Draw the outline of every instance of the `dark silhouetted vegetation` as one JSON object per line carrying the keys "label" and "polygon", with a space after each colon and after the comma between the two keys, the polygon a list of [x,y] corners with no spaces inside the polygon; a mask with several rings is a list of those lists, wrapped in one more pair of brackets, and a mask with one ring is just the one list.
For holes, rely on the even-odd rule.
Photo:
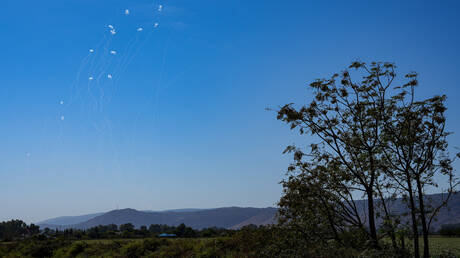
{"label": "dark silhouetted vegetation", "polygon": [[[280,223],[288,229],[296,232],[310,245],[332,248],[349,248],[380,252],[388,249],[381,239],[389,239],[394,255],[407,253],[405,239],[410,234],[413,245],[412,252],[415,257],[420,257],[419,235],[423,236],[423,257],[429,257],[429,238],[430,226],[440,209],[447,205],[458,184],[452,165],[455,158],[449,157],[447,137],[450,133],[445,131],[446,95],[435,96],[425,99],[417,99],[415,93],[418,84],[417,73],[409,73],[402,79],[397,78],[395,65],[391,63],[371,63],[353,62],[348,68],[328,79],[319,79],[309,85],[314,95],[307,105],[297,107],[293,104],[287,104],[278,110],[278,119],[288,124],[302,135],[309,134],[308,147],[288,146],[285,152],[293,154],[294,161],[288,169],[287,178],[283,181],[284,193],[280,201]],[[434,205],[426,194],[427,189],[445,193],[440,203]],[[402,198],[408,209],[408,214],[392,209],[392,204],[396,198]],[[358,206],[356,198],[367,199],[366,205]]]}
{"label": "dark silhouetted vegetation", "polygon": [[454,237],[460,237],[460,223],[456,224],[449,224],[443,225],[439,231],[439,234],[443,236]]}
{"label": "dark silhouetted vegetation", "polygon": [[45,228],[41,230],[33,224],[29,225],[22,221],[18,220],[13,220],[6,222],[0,222],[0,241],[7,242],[28,239],[49,239],[72,240],[85,240],[108,239],[121,239],[119,238],[129,239],[148,238],[155,237],[162,233],[174,234],[177,238],[208,238],[233,235],[235,231],[221,228],[207,228],[200,230],[196,230],[183,224],[176,226],[172,226],[156,224],[152,224],[147,229],[147,225],[136,229],[131,223],[123,224],[119,226],[114,224],[106,225],[101,225],[84,230],[74,229],[70,228],[64,230]]}
{"label": "dark silhouetted vegetation", "polygon": [[20,220],[12,220],[10,221],[4,222],[0,222],[0,240],[7,241],[11,241],[25,238],[30,237],[39,233],[39,227],[33,224],[29,225]]}

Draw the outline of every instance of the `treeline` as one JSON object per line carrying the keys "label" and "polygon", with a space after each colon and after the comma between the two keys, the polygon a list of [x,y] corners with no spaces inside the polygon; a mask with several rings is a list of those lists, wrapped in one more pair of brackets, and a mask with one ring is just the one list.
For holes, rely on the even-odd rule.
{"label": "treeline", "polygon": [[0,222],[0,241],[10,241],[19,239],[23,239],[35,235],[39,234],[39,227],[33,224],[28,225],[24,222],[20,220],[10,220],[12,221]]}
{"label": "treeline", "polygon": [[152,224],[148,227],[144,225],[137,229],[133,224],[129,223],[118,226],[114,224],[106,225],[101,225],[84,230],[76,229],[64,229],[64,230],[45,228],[41,231],[38,226],[32,224],[28,225],[24,222],[20,220],[13,220],[0,223],[0,241],[10,241],[21,240],[36,236],[39,239],[54,238],[68,240],[104,239],[129,238],[148,238],[155,237],[162,233],[173,234],[177,237],[182,238],[200,238],[226,236],[233,234],[234,230],[214,227],[197,230],[187,226],[183,223],[177,226],[172,226],[156,224]]}
{"label": "treeline", "polygon": [[458,224],[449,224],[443,225],[439,231],[439,234],[443,236],[454,237],[460,237],[460,223],[456,223]]}
{"label": "treeline", "polygon": [[66,229],[62,230],[45,228],[43,231],[43,235],[51,237],[70,240],[93,239],[139,238],[147,238],[156,237],[162,233],[173,234],[175,237],[184,238],[211,237],[224,236],[231,234],[231,230],[213,227],[197,230],[187,226],[183,223],[177,226],[172,226],[156,224],[152,224],[148,227],[144,225],[137,229],[131,222],[118,226],[114,224],[106,225],[101,225],[84,230],[76,229]]}

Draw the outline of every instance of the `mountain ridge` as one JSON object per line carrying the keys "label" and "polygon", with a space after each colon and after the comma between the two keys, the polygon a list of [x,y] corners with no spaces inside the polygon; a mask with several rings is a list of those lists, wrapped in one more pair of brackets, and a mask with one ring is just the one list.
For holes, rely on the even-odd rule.
{"label": "mountain ridge", "polygon": [[[86,221],[74,224],[60,225],[45,223],[38,223],[39,227],[57,228],[61,230],[68,228],[85,229],[100,225],[114,224],[119,225],[127,223],[132,223],[135,227],[146,226],[153,224],[163,224],[176,226],[182,223],[193,228],[200,229],[208,227],[233,228],[238,227],[238,225],[246,225],[250,224],[263,225],[267,224],[267,217],[273,218],[278,210],[272,207],[264,208],[255,208],[249,207],[245,208],[239,207],[223,207],[225,208],[205,209],[182,209],[156,212],[154,211],[141,211],[130,208],[113,210],[91,218]],[[53,221],[53,219],[43,221]]]}
{"label": "mountain ridge", "polygon": [[[128,223],[132,223],[135,227],[146,226],[153,224],[164,224],[172,226],[176,226],[182,223],[193,228],[198,229],[209,227],[215,227],[233,229],[237,229],[250,224],[259,225],[264,225],[276,223],[277,208],[270,207],[266,208],[238,207],[222,207],[224,208],[202,209],[182,209],[159,211],[141,211],[129,208],[109,211],[104,213],[99,213],[77,216],[67,216],[50,219],[37,223],[42,229],[43,227],[63,229],[69,228],[84,229],[100,225],[114,224],[119,225]],[[437,230],[444,224],[451,224],[460,223],[460,194],[455,194],[449,202],[449,207],[441,209],[438,215],[432,225],[432,230]],[[392,210],[397,214],[402,214],[408,210],[401,199],[391,202]],[[442,199],[442,194],[435,194],[427,196],[432,200],[434,204],[439,203]],[[367,200],[359,200],[356,205],[365,213],[367,204]],[[48,222],[55,222],[58,221],[77,221],[77,223],[69,224],[53,224]],[[84,221],[80,221],[84,218],[88,219]]]}

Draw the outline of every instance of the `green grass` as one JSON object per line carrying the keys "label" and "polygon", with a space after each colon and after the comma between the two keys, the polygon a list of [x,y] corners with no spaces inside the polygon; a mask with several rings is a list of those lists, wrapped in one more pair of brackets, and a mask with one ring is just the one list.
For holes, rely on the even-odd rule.
{"label": "green grass", "polygon": [[[445,254],[448,252],[452,253],[458,257],[460,257],[460,238],[437,237],[430,237],[429,239],[430,247],[430,251],[432,256],[440,256],[441,254]],[[423,239],[420,239],[420,244],[422,251],[423,245]]]}
{"label": "green grass", "polygon": [[[174,239],[163,239],[167,244],[159,242],[154,242],[146,246],[143,239],[108,239],[86,240],[75,240],[58,248],[54,257],[67,257],[69,253],[81,253],[81,257],[114,257],[121,252],[126,254],[147,248],[153,244],[158,243],[162,244],[154,252],[152,248],[149,255],[166,256],[170,257],[175,256],[189,256],[195,254],[202,254],[210,257],[214,256],[239,257],[244,254],[232,249],[232,245],[225,241],[228,238],[198,238],[192,239],[176,238]],[[437,236],[432,236],[430,239],[430,251],[432,257],[460,257],[460,238],[452,238]],[[2,255],[2,250],[9,250],[8,246],[12,247],[16,244],[23,244],[20,240],[19,242],[0,242],[0,258]],[[20,251],[25,248],[17,248],[16,253],[11,253],[9,257],[21,257]],[[407,238],[406,243],[407,248],[412,248],[412,242]],[[420,238],[420,250],[423,254],[423,239]],[[36,246],[30,245],[27,250],[38,250]],[[146,250],[146,255],[150,252]]]}
{"label": "green grass", "polygon": [[[430,253],[432,257],[440,257],[438,256],[446,257],[445,254],[452,254],[460,258],[460,238],[453,237],[431,236],[429,237]],[[411,239],[406,239],[406,247],[413,251],[413,243]],[[419,238],[420,253],[423,254],[423,238]]]}
{"label": "green grass", "polygon": [[[153,239],[151,238],[140,238],[130,239],[119,238],[115,239],[101,239],[81,240],[73,240],[73,242],[84,242],[88,244],[94,244],[98,243],[102,244],[106,244],[110,243],[114,241],[123,242],[140,242],[146,239]],[[186,241],[203,242],[205,243],[214,241],[214,240],[218,238],[166,238],[166,240],[171,241],[177,241],[182,240]],[[219,239],[225,239],[225,237],[219,237]]]}
{"label": "green grass", "polygon": [[123,239],[119,238],[121,239],[100,239],[82,240],[75,240],[72,242],[83,242],[89,244],[108,244],[114,242],[112,241],[123,242],[139,242],[145,240],[141,238],[137,239]]}

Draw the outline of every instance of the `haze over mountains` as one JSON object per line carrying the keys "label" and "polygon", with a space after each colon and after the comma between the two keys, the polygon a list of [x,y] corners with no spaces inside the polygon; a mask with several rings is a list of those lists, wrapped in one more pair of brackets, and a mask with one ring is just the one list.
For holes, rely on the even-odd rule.
{"label": "haze over mountains", "polygon": [[[74,225],[85,222],[91,219],[104,214],[108,212],[100,212],[98,213],[88,214],[84,215],[74,216],[64,216],[48,219],[37,223],[37,224],[42,225],[55,225],[53,226],[59,225],[63,226],[68,225]],[[202,211],[207,209],[171,209],[173,210],[157,211],[142,211],[145,212],[185,212]]]}
{"label": "haze over mountains", "polygon": [[[206,209],[186,209],[157,212],[151,211],[140,211],[133,209],[126,209],[114,210],[101,214],[100,213],[70,217],[72,216],[55,218],[36,223],[42,228],[48,227],[53,229],[56,228],[60,229],[71,228],[84,229],[100,225],[116,224],[119,225],[127,223],[131,223],[136,227],[153,224],[164,224],[172,226],[176,226],[182,223],[195,229],[199,229],[211,227],[228,228],[232,228],[236,229],[249,224],[262,225],[270,224],[275,222],[276,208],[252,208],[226,207],[228,208]],[[66,224],[62,223],[55,222],[66,222]]]}
{"label": "haze over mountains", "polygon": [[89,214],[85,215],[75,216],[64,216],[48,219],[37,223],[40,225],[72,225],[84,222],[98,216],[105,214],[104,212],[100,212],[100,213]]}
{"label": "haze over mountains", "polygon": [[[172,226],[176,226],[182,223],[196,229],[200,229],[210,227],[215,227],[231,229],[237,229],[249,224],[260,225],[265,225],[275,223],[277,210],[276,208],[255,208],[225,207],[227,208],[205,209],[182,209],[162,211],[141,211],[133,209],[124,209],[114,210],[104,213],[97,213],[78,216],[69,216],[53,218],[37,223],[41,228],[45,227],[63,229],[70,228],[85,229],[100,225],[132,223],[135,227],[146,226],[153,224],[164,224]],[[432,225],[432,230],[438,230],[442,224],[449,224],[460,223],[460,195],[453,196],[449,203],[449,207],[441,210]],[[405,205],[400,198],[391,204],[391,209],[396,213],[403,213],[407,211]],[[441,194],[429,195],[433,203],[440,203],[442,196]],[[365,210],[366,203],[365,199],[357,202],[359,208]]]}

